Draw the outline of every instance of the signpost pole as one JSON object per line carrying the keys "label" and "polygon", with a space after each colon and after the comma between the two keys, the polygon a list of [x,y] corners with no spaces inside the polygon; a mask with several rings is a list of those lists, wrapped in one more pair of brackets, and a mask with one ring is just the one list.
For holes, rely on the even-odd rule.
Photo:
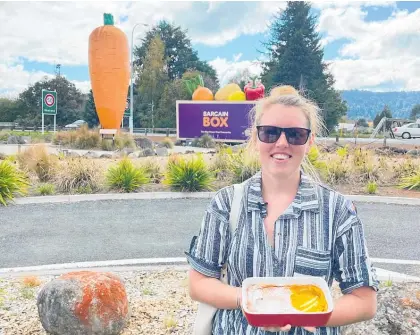
{"label": "signpost pole", "polygon": [[45,114],[54,116],[54,134],[56,131],[56,125],[57,103],[57,93],[54,89],[54,91],[50,91],[43,89],[42,90],[42,122],[42,134],[44,134],[44,128],[45,124],[44,120]]}

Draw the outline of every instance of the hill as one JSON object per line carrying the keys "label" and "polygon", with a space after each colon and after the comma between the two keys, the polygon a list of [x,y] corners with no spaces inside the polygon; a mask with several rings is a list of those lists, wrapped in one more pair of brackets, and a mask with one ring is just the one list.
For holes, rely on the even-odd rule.
{"label": "hill", "polygon": [[347,114],[348,118],[354,120],[360,118],[364,118],[369,120],[373,120],[377,113],[381,112],[386,104],[387,104],[392,112],[393,117],[400,118],[408,118],[412,108],[416,104],[420,104],[420,91],[402,92],[378,92],[355,90],[351,90],[347,91],[341,91],[342,98],[347,102],[348,108],[348,112]]}

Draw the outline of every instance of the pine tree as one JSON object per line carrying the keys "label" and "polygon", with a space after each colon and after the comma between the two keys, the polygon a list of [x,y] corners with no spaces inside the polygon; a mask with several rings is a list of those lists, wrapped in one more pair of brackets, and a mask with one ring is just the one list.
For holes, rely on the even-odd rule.
{"label": "pine tree", "polygon": [[316,18],[310,14],[311,5],[305,2],[290,1],[284,11],[276,15],[270,27],[270,40],[263,45],[268,49],[265,53],[268,59],[263,65],[262,81],[269,91],[272,86],[283,85],[291,85],[298,89],[310,99],[315,101],[322,110],[324,122],[329,131],[337,124],[339,119],[347,113],[347,107],[340,95],[333,87],[335,78],[328,72],[328,66],[323,60],[323,51],[320,45],[320,39],[315,30],[316,26]]}
{"label": "pine tree", "polygon": [[143,59],[143,67],[140,73],[137,84],[138,86],[138,92],[141,98],[142,109],[139,116],[140,118],[140,123],[144,126],[150,127],[155,125],[155,106],[157,106],[164,90],[165,86],[169,79],[167,73],[167,66],[164,54],[165,45],[158,34],[149,42],[149,47]]}
{"label": "pine tree", "polygon": [[[387,105],[385,105],[383,110],[375,116],[374,121],[373,119],[373,124],[375,128],[384,117],[389,118],[393,118],[392,113],[390,109]],[[391,121],[387,121],[386,124],[386,128],[388,131],[391,127],[392,122]]]}
{"label": "pine tree", "polygon": [[151,41],[158,35],[164,43],[164,54],[167,61],[168,75],[170,80],[180,79],[184,73],[188,70],[194,69],[207,74],[217,81],[216,71],[206,62],[199,59],[197,51],[192,49],[191,41],[187,35],[187,31],[183,31],[180,27],[169,23],[163,20],[145,34],[146,35],[142,42],[141,46],[135,48],[135,65],[140,66],[143,64],[144,58],[149,48]]}
{"label": "pine tree", "polygon": [[410,114],[410,119],[415,120],[419,119],[420,117],[420,104],[415,104],[417,105],[414,105]]}

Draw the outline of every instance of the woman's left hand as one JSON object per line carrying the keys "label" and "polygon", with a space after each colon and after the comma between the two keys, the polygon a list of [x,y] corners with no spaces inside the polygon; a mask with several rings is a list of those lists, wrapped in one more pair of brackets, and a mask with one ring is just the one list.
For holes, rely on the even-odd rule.
{"label": "woman's left hand", "polygon": [[[291,327],[291,325],[287,325],[283,327],[266,327],[262,328],[263,330],[271,332],[278,332],[280,331],[285,332],[290,331]],[[315,333],[316,329],[315,327],[301,327],[307,331],[314,333]]]}

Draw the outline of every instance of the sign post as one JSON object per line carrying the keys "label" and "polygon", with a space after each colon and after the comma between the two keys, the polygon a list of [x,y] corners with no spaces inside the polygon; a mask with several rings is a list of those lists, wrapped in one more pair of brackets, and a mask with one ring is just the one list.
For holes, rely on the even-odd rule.
{"label": "sign post", "polygon": [[56,131],[56,125],[57,103],[57,92],[55,91],[51,91],[43,89],[42,92],[42,134],[44,134],[44,115],[53,115],[54,117],[54,134]]}

